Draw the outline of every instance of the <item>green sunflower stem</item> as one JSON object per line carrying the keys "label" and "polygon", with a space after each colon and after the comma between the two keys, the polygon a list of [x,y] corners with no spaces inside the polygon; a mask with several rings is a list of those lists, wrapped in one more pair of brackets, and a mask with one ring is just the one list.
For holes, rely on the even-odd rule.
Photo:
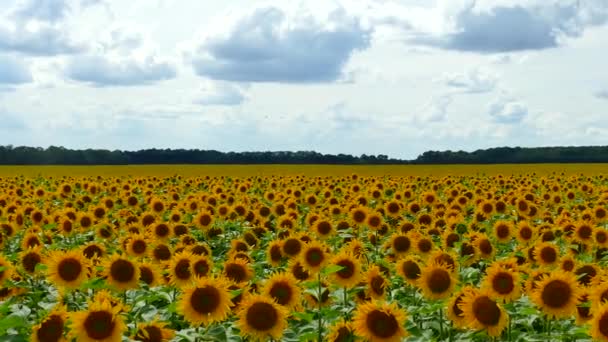
{"label": "green sunflower stem", "polygon": [[444,335],[443,322],[443,309],[440,309],[438,314],[439,316],[439,323],[440,333],[439,337],[440,341],[442,339]]}
{"label": "green sunflower stem", "polygon": [[344,307],[346,308],[348,304],[348,296],[347,289],[345,286],[343,289],[344,291],[343,295]]}

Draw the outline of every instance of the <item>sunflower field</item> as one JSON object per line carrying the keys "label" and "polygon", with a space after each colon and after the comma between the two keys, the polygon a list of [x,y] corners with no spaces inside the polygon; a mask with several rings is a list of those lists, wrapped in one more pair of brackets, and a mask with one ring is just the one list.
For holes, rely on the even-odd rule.
{"label": "sunflower field", "polygon": [[227,176],[5,176],[0,178],[0,341],[81,341],[85,342],[154,341],[559,341],[608,340],[608,179],[601,175],[528,173],[517,175],[376,176],[354,174],[326,176],[275,175]]}

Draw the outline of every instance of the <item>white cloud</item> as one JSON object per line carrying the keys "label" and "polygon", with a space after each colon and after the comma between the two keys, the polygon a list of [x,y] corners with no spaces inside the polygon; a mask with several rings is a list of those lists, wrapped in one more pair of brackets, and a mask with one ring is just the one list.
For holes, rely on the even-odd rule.
{"label": "white cloud", "polygon": [[485,93],[493,91],[496,87],[498,82],[498,76],[487,71],[485,71],[480,68],[475,68],[466,73],[455,73],[444,75],[443,81],[448,87],[468,93]]}
{"label": "white cloud", "polygon": [[15,85],[27,83],[32,82],[33,79],[30,71],[27,65],[23,61],[16,58],[12,56],[6,56],[0,55],[0,85]]}
{"label": "white cloud", "polygon": [[64,70],[64,75],[69,79],[98,87],[147,85],[157,82],[175,78],[177,74],[175,65],[157,55],[153,44],[141,33],[131,28],[118,26],[111,29],[103,36],[99,40],[94,53],[70,58]]}
{"label": "white cloud", "polygon": [[437,122],[444,121],[446,118],[450,104],[453,102],[453,97],[447,93],[443,95],[437,96],[434,97],[418,111],[415,115],[415,121],[424,123],[425,122]]}
{"label": "white cloud", "polygon": [[320,16],[313,14],[309,8],[301,7],[291,10],[275,6],[264,6],[224,19],[223,31],[206,34],[196,45],[190,59],[197,75],[218,80],[248,82],[277,82],[294,83],[327,82],[335,81],[341,78],[343,69],[353,53],[370,47],[371,33],[369,28],[364,27],[360,17],[349,14],[345,8],[338,6]]}
{"label": "white cloud", "polygon": [[528,114],[528,108],[524,103],[509,99],[502,98],[497,100],[490,104],[488,109],[488,113],[492,120],[498,123],[511,124],[518,123],[522,121]]}
{"label": "white cloud", "polygon": [[201,93],[195,101],[196,104],[207,105],[232,106],[241,105],[247,100],[247,96],[245,93],[246,86],[238,85],[227,82],[215,81],[204,83]]}

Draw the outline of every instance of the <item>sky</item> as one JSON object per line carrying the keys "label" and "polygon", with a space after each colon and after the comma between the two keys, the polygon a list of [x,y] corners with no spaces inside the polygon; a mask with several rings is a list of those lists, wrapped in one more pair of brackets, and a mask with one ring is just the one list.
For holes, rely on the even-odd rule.
{"label": "sky", "polygon": [[500,146],[543,146],[608,145],[608,0],[282,0],[268,1],[234,0],[211,1],[189,0],[0,0],[0,145],[55,146],[132,150],[147,148],[193,148],[226,151],[313,150],[323,153],[384,154],[397,158],[413,158],[427,150],[472,150]]}

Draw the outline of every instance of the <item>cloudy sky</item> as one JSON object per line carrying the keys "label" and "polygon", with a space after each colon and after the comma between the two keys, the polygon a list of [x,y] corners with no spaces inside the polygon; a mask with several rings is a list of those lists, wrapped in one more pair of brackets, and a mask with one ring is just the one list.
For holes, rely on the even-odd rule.
{"label": "cloudy sky", "polygon": [[412,158],[426,150],[471,150],[496,146],[608,145],[608,0],[280,0],[270,1],[234,0],[211,1],[191,0],[0,0],[0,144],[120,149],[161,148],[196,148],[229,151],[260,150],[316,150],[324,153],[387,154],[392,157]]}

